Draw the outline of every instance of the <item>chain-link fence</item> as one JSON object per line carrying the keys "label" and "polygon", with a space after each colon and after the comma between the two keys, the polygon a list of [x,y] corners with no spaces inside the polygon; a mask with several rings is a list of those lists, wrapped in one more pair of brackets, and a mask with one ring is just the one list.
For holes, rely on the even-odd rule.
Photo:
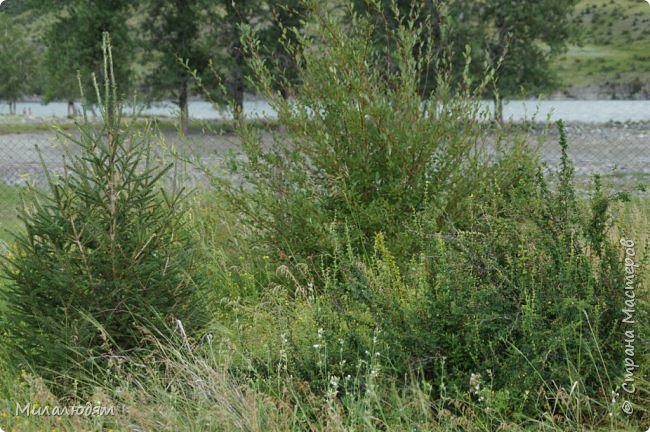
{"label": "chain-link fence", "polygon": [[[642,193],[646,184],[650,184],[650,128],[648,124],[638,122],[634,123],[611,122],[604,124],[592,124],[578,123],[566,124],[565,128],[568,144],[568,154],[574,166],[577,186],[578,190],[586,191],[595,174],[600,175],[604,185],[613,191],[635,193]],[[548,134],[538,147],[542,159],[551,170],[559,168],[561,155],[558,128],[550,127]]]}
{"label": "chain-link fence", "polygon": [[[48,131],[18,132],[8,133],[0,131],[0,246],[11,239],[11,233],[22,228],[18,215],[18,209],[21,205],[21,198],[27,186],[42,188],[47,187],[47,172],[55,176],[63,173],[65,165],[72,155],[79,150],[79,146],[63,134],[68,134],[74,139],[78,139],[75,130],[58,133],[52,130]],[[182,138],[175,132],[160,133],[160,137],[153,137],[151,143],[155,161],[162,166],[167,164],[173,159],[177,161],[169,175],[181,180],[187,188],[206,187],[210,181],[201,170],[193,167],[193,162],[202,167],[216,167],[219,158],[225,151],[238,147],[236,137],[213,134],[190,135]]]}
{"label": "chain-link fence", "polygon": [[[45,185],[46,178],[41,161],[41,157],[53,172],[60,172],[63,166],[62,156],[68,144],[63,140],[58,139],[54,133],[22,134],[14,133],[10,134],[0,134],[0,221],[0,239],[5,240],[11,235],[6,231],[12,231],[18,228],[17,209],[20,204],[21,189],[28,184],[34,184],[40,186]],[[37,144],[40,150],[40,155],[36,148]]]}
{"label": "chain-link fence", "polygon": [[[569,154],[574,164],[579,190],[587,190],[587,184],[593,174],[601,174],[604,184],[614,190],[638,191],[640,186],[650,182],[650,127],[643,123],[573,124],[565,125],[569,146]],[[63,154],[77,150],[76,146],[52,131],[17,133],[0,133],[0,240],[6,240],[10,237],[7,231],[19,228],[16,209],[19,205],[19,193],[22,187],[31,184],[43,187],[46,183],[46,176],[41,164],[41,157],[52,173],[60,173],[63,169]],[[179,153],[195,160],[200,160],[203,165],[213,165],[226,151],[239,148],[236,136],[201,133],[181,138],[174,132],[164,133],[164,141],[168,147],[173,145]],[[559,166],[561,155],[557,128],[551,126],[541,144],[536,140],[542,136],[541,127],[536,127],[529,135],[528,141],[532,149],[539,149],[541,158],[551,170]],[[206,178],[196,169],[187,169],[182,172],[190,175],[184,177],[192,186],[207,185]]]}

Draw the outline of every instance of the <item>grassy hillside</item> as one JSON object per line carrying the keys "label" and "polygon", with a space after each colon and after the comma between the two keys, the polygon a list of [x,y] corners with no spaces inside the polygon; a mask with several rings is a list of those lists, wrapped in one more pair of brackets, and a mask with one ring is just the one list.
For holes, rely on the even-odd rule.
{"label": "grassy hillside", "polygon": [[556,70],[567,87],[579,93],[579,89],[587,87],[599,87],[602,93],[622,98],[634,95],[642,97],[650,82],[650,6],[642,0],[586,0],[579,3],[574,18],[574,22],[580,33],[579,40],[569,48],[568,52],[555,63]]}

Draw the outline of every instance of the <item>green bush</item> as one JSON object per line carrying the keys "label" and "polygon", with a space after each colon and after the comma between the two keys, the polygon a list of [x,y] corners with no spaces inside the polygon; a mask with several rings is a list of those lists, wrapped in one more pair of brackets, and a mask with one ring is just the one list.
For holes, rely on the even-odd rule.
{"label": "green bush", "polygon": [[17,234],[13,255],[4,261],[4,269],[9,282],[4,300],[10,310],[5,318],[16,362],[26,364],[46,378],[74,378],[91,364],[114,365],[134,350],[143,347],[141,328],[162,327],[161,320],[180,319],[189,332],[205,319],[205,307],[198,297],[197,282],[191,273],[196,266],[197,250],[186,216],[183,190],[166,191],[160,184],[172,165],[162,167],[152,158],[151,145],[154,136],[150,129],[139,130],[124,126],[110,59],[110,50],[105,40],[105,85],[101,110],[103,123],[100,129],[86,121],[78,127],[78,135],[65,136],[80,147],[66,164],[64,173],[58,177],[48,171],[48,185],[45,191],[35,189],[20,212],[26,232]]}
{"label": "green bush", "polygon": [[[321,325],[331,341],[343,338],[345,347],[358,347],[345,355],[349,365],[360,353],[371,349],[370,336],[375,328],[381,328],[380,349],[394,374],[404,377],[417,370],[432,382],[444,382],[450,397],[468,392],[471,375],[480,376],[497,392],[506,392],[510,411],[533,417],[545,411],[557,414],[576,413],[561,396],[576,383],[575,399],[586,404],[582,414],[596,421],[605,418],[614,408],[608,399],[622,384],[624,358],[622,310],[625,304],[625,274],[619,246],[608,239],[610,223],[609,205],[617,196],[605,196],[597,180],[588,209],[575,197],[572,167],[566,153],[566,142],[561,124],[562,168],[550,186],[541,173],[523,178],[516,189],[501,192],[497,187],[492,191],[490,207],[480,203],[470,212],[475,222],[469,230],[431,233],[424,231],[412,233],[422,244],[421,251],[400,269],[396,258],[387,247],[383,234],[377,234],[372,255],[348,254],[344,238],[335,255],[334,264],[325,269],[327,283],[318,306]],[[637,317],[647,317],[647,307],[637,305]],[[437,397],[445,398],[445,392],[440,388]],[[338,278],[327,277],[334,272]]]}
{"label": "green bush", "polygon": [[[547,177],[530,148],[521,141],[508,142],[499,130],[484,122],[472,93],[452,94],[441,58],[436,92],[426,95],[418,94],[418,70],[437,58],[413,55],[418,30],[401,21],[391,42],[397,72],[386,77],[370,42],[374,28],[366,20],[353,16],[349,28],[315,5],[309,34],[301,38],[303,50],[298,61],[298,83],[289,93],[294,96],[287,101],[273,91],[275,73],[251,41],[253,82],[278,113],[280,130],[268,146],[253,127],[239,123],[246,158],[230,159],[231,174],[239,174],[237,185],[226,179],[218,182],[249,230],[258,252],[275,256],[287,293],[285,309],[295,326],[282,322],[293,373],[326,390],[328,378],[316,346],[322,346],[318,338],[341,342],[340,356],[331,356],[326,368],[339,376],[353,373],[358,360],[377,343],[391,374],[404,377],[415,371],[439,385],[436,396],[443,399],[471,394],[476,404],[483,397],[505,416],[523,415],[539,419],[540,413],[586,416],[598,423],[612,411],[611,395],[621,383],[624,352],[621,337],[624,271],[619,248],[608,239],[610,197],[605,196],[597,181],[589,207],[575,195],[572,166],[566,154],[567,143],[560,123],[562,166],[557,177]],[[469,379],[490,383],[490,393],[480,397]],[[485,144],[490,135],[496,135],[494,147]],[[313,298],[307,308],[301,294]]]}
{"label": "green bush", "polygon": [[[291,99],[284,99],[275,89],[274,83],[283,75],[258,50],[254,38],[250,38],[252,82],[277,113],[282,132],[275,133],[272,145],[266,145],[258,132],[243,121],[239,127],[245,158],[231,158],[229,177],[218,182],[270,255],[294,258],[297,262],[331,256],[332,246],[325,228],[334,222],[339,230],[346,226],[354,251],[371,251],[374,234],[381,231],[398,257],[407,256],[413,252],[412,232],[426,213],[433,232],[450,224],[465,224],[469,203],[480,198],[483,189],[497,185],[504,189],[517,182],[519,169],[531,164],[531,158],[509,149],[498,164],[490,163],[483,140],[487,134],[486,113],[482,111],[475,97],[481,91],[450,92],[450,73],[430,78],[437,80],[436,93],[420,95],[418,79],[432,62],[438,62],[441,70],[445,68],[444,58],[425,53],[414,59],[420,29],[413,29],[403,22],[390,40],[395,73],[387,77],[385,71],[385,57],[372,48],[374,27],[367,19],[353,15],[349,28],[314,2],[311,6],[314,19],[309,27],[313,32],[299,37],[299,46],[306,47],[298,55],[298,84],[290,84]],[[299,47],[287,47],[288,52],[297,52]],[[230,182],[235,175],[238,183]]]}

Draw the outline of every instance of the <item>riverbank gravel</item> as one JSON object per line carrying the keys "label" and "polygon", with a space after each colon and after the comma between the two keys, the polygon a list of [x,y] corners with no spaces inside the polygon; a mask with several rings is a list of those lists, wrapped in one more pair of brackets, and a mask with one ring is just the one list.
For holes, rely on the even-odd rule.
{"label": "riverbank gravel", "polygon": [[[596,173],[607,177],[614,186],[633,185],[650,179],[650,123],[619,123],[611,122],[604,124],[570,123],[565,126],[569,147],[569,154],[575,166],[577,177],[586,178]],[[41,132],[5,133],[0,132],[0,181],[6,185],[23,185],[29,182],[44,184],[44,177],[39,156],[39,150],[48,167],[55,172],[61,172],[63,168],[63,154],[75,151],[76,147],[51,131]],[[175,146],[179,153],[201,160],[204,165],[215,166],[227,151],[237,151],[240,140],[233,134],[214,134],[192,133],[183,138],[172,132],[166,132],[162,135],[167,146]],[[527,141],[532,148],[539,150],[542,159],[552,169],[558,167],[561,157],[557,129],[551,125],[540,145],[539,141],[544,135],[542,124],[529,125]],[[189,170],[196,181],[200,176],[196,170]],[[165,155],[162,146],[156,149],[162,159]],[[272,140],[270,133],[263,135],[267,143]]]}

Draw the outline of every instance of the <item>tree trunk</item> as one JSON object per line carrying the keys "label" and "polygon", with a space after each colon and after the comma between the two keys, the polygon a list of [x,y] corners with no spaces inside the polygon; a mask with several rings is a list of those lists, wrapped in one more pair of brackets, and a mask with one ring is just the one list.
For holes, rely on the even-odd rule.
{"label": "tree trunk", "polygon": [[[503,62],[506,55],[509,42],[508,37],[508,30],[506,24],[505,16],[499,15],[496,22],[498,29],[498,43],[496,51],[496,60],[497,64],[501,64]],[[495,95],[495,121],[499,124],[503,124],[503,105],[502,96],[500,93]],[[499,70],[496,71],[497,80],[499,76]],[[499,82],[497,81],[497,88],[499,88]]]}
{"label": "tree trunk", "polygon": [[497,95],[494,99],[494,119],[498,125],[503,123],[503,102],[500,96]]}
{"label": "tree trunk", "polygon": [[234,62],[233,73],[233,79],[232,79],[230,92],[233,100],[235,113],[233,113],[235,121],[239,121],[243,112],[244,87],[243,76],[244,61],[243,54],[243,49],[239,37],[236,37],[234,44],[233,42],[232,54]]}
{"label": "tree trunk", "polygon": [[234,107],[234,119],[239,121],[242,115],[243,111],[243,96],[244,98],[243,81],[240,75],[239,77],[235,77],[231,86],[231,94],[233,99]]}
{"label": "tree trunk", "polygon": [[74,104],[74,100],[68,100],[67,113],[68,111],[68,117],[72,118],[76,116],[77,112],[76,108]]}
{"label": "tree trunk", "polygon": [[234,2],[227,2],[227,10],[231,21],[229,26],[230,54],[233,62],[232,71],[232,77],[229,84],[228,89],[233,106],[233,119],[238,122],[242,118],[243,108],[244,84],[243,71],[245,65],[239,25],[245,21],[244,13],[240,4]]}
{"label": "tree trunk", "polygon": [[188,96],[189,98],[188,84],[187,80],[183,80],[180,88],[179,97],[180,119],[180,129],[183,134],[187,134],[189,129],[189,119]]}

